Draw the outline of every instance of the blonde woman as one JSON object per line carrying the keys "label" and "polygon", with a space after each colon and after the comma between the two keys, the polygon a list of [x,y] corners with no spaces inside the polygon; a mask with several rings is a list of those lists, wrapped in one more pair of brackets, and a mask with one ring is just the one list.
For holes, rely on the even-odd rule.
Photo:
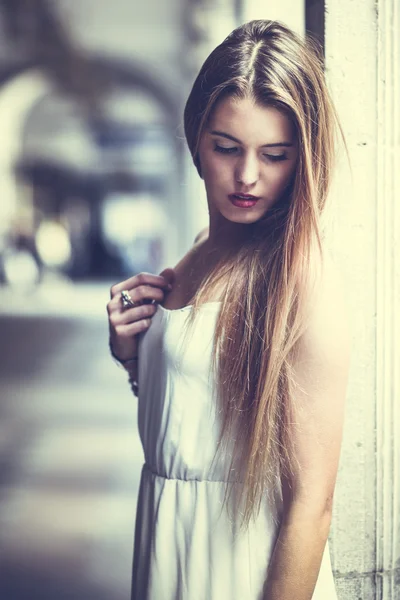
{"label": "blonde woman", "polygon": [[139,398],[139,429],[145,457],[140,484],[136,522],[132,587],[132,599],[150,600],[336,600],[336,595],[327,542],[340,449],[349,357],[349,342],[339,276],[326,250],[321,222],[333,165],[336,120],[317,52],[279,22],[253,21],[236,29],[211,53],[201,69],[186,104],[184,120],[188,146],[207,193],[209,225],[174,269],[167,269],[159,275],[142,273],[112,287],[109,309],[111,351],[129,372],[132,388]]}

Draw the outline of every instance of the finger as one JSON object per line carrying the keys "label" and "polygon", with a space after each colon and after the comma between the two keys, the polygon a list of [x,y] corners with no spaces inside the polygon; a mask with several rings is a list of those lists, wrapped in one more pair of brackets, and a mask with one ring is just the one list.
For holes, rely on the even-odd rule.
{"label": "finger", "polygon": [[152,319],[147,317],[146,319],[142,319],[133,323],[122,325],[118,325],[115,329],[115,333],[120,340],[130,340],[134,336],[146,330],[150,327]]}
{"label": "finger", "polygon": [[111,323],[113,326],[117,326],[121,324],[127,324],[135,322],[139,320],[148,318],[153,316],[157,310],[157,305],[149,304],[145,304],[132,308],[123,310],[119,312],[115,312],[110,318]]}
{"label": "finger", "polygon": [[[163,302],[165,295],[160,288],[152,286],[140,286],[132,289],[127,290],[133,302],[140,304],[145,301]],[[126,311],[126,307],[123,306],[121,298],[121,294],[119,293],[112,298],[109,302],[107,306],[108,313],[110,314],[115,311]]]}
{"label": "finger", "polygon": [[131,290],[140,285],[144,284],[151,285],[155,287],[163,288],[167,289],[170,285],[169,281],[161,275],[156,275],[148,273],[143,272],[136,275],[122,282],[116,284],[112,286],[110,292],[112,298],[119,293],[124,290]]}
{"label": "finger", "polygon": [[170,283],[172,284],[174,281],[176,276],[175,271],[175,270],[169,267],[165,269],[160,273],[158,274],[161,276],[165,279]]}
{"label": "finger", "polygon": [[155,300],[155,302],[163,302],[165,294],[162,289],[151,286],[145,285],[141,285],[129,291],[133,302],[141,303],[147,300]]}

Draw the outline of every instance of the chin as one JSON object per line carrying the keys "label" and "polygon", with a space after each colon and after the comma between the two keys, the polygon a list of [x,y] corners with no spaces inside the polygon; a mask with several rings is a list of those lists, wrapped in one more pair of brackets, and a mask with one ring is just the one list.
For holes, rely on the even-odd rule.
{"label": "chin", "polygon": [[[234,223],[247,224],[251,224],[256,222],[262,218],[265,214],[265,210],[261,213],[257,213],[248,211],[247,214],[235,214],[221,213],[224,218],[228,221]],[[245,213],[245,210],[242,211]]]}
{"label": "chin", "polygon": [[242,208],[236,207],[230,204],[229,206],[225,205],[219,209],[222,215],[228,220],[235,222],[255,222],[263,217],[267,213],[271,206],[266,206],[264,202],[263,205],[256,205],[251,208]]}

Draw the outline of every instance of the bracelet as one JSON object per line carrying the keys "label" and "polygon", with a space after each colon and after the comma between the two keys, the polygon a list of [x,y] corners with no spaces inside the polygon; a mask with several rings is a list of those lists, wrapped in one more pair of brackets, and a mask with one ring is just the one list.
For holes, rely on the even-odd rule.
{"label": "bracelet", "polygon": [[132,357],[128,359],[121,359],[116,355],[115,354],[112,347],[111,340],[109,340],[109,348],[111,355],[116,361],[122,365],[124,365],[130,362],[133,362],[138,360],[138,356]]}
{"label": "bracelet", "polygon": [[[115,355],[113,349],[112,350],[111,340],[109,340],[109,346],[110,352],[112,356],[117,362],[120,365],[124,366],[131,362],[134,362],[138,360],[138,356],[133,357],[128,359],[121,359]],[[138,397],[139,390],[138,386],[138,382],[134,379],[133,378],[132,374],[129,374],[129,376],[128,380],[132,391],[135,396]]]}

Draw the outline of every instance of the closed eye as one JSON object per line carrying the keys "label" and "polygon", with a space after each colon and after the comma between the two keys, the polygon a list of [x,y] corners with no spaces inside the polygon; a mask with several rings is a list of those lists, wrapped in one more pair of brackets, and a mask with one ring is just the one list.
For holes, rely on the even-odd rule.
{"label": "closed eye", "polygon": [[[238,153],[240,149],[237,147],[227,147],[219,146],[217,143],[214,148],[214,151],[224,154],[228,154],[230,155]],[[272,161],[273,162],[277,162],[287,160],[287,156],[286,153],[282,153],[284,154],[277,155],[263,154],[264,157]]]}
{"label": "closed eye", "polygon": [[274,162],[277,162],[287,160],[287,157],[285,153],[284,154],[278,155],[274,155],[264,154],[265,157]]}
{"label": "closed eye", "polygon": [[218,152],[225,154],[233,154],[237,152],[238,148],[236,147],[224,147],[217,145],[215,145],[214,149],[217,153]]}

